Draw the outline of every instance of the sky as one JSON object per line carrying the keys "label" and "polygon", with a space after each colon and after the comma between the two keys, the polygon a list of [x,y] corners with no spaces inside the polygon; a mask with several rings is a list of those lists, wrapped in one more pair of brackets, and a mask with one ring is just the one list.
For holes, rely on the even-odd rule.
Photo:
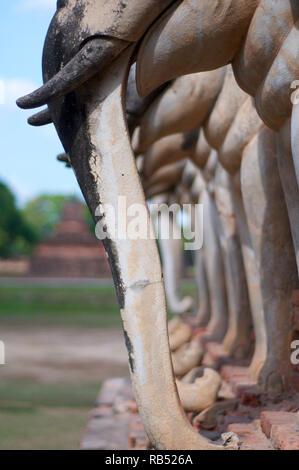
{"label": "sky", "polygon": [[35,110],[24,111],[19,109],[15,103],[17,98],[39,87],[42,83],[41,59],[44,40],[52,17],[56,9],[56,0],[0,0],[0,149],[0,180],[8,184],[16,196],[17,202],[20,208],[30,199],[42,193],[58,194],[75,194],[80,195],[80,191],[72,171],[56,160],[56,155],[64,151],[57,135],[53,125],[36,128],[27,125],[27,119]]}

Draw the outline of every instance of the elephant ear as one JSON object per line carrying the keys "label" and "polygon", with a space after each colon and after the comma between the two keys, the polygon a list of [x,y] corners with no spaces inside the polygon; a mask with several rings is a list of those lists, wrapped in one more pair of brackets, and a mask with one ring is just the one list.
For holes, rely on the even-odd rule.
{"label": "elephant ear", "polygon": [[[65,48],[66,59],[69,60],[78,49],[88,40],[93,37],[104,36],[121,40],[131,43],[137,42],[149,27],[159,16],[175,0],[144,0],[140,1],[132,0],[62,0],[57,3],[57,11],[54,17],[50,28],[53,35],[56,37],[57,31],[61,31],[65,38],[67,38],[67,44],[63,45]],[[53,39],[52,35],[49,35],[49,40]]]}
{"label": "elephant ear", "polygon": [[251,19],[260,0],[228,0],[214,1],[208,0],[190,1],[177,2],[156,21],[148,31],[145,36],[138,52],[137,63],[137,86],[140,96],[145,96],[165,82],[183,75],[217,69],[231,62],[239,49]]}

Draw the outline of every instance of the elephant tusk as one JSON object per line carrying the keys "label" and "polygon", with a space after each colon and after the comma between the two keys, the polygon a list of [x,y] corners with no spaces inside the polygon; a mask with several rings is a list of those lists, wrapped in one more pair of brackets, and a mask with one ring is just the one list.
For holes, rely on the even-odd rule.
{"label": "elephant tusk", "polygon": [[196,379],[194,383],[187,383],[177,380],[176,382],[181,403],[185,411],[198,413],[203,410],[211,406],[216,401],[219,390],[221,386],[221,379],[219,374],[213,369],[206,368],[204,371],[203,377]]}
{"label": "elephant tusk", "polygon": [[36,127],[47,125],[53,123],[49,109],[48,108],[28,118],[28,124],[29,124]]}
{"label": "elephant tusk", "polygon": [[16,104],[21,108],[26,109],[35,108],[50,103],[67,94],[75,90],[103,68],[103,64],[107,65],[125,48],[128,46],[128,42],[116,39],[102,38],[94,38],[86,43],[76,55],[54,76],[41,87],[30,94],[18,99]]}
{"label": "elephant tusk", "polygon": [[[75,138],[68,149],[73,167],[90,208],[95,216],[97,203],[102,208],[101,221],[111,239],[105,241],[105,247],[108,253],[118,296],[129,358],[132,385],[145,429],[155,449],[183,449],[224,450],[225,446],[217,446],[198,434],[189,423],[181,406],[174,379],[168,341],[166,308],[161,266],[155,240],[150,237],[131,240],[127,231],[124,238],[112,236],[115,225],[108,212],[104,210],[106,203],[113,207],[117,218],[119,196],[126,197],[127,207],[135,203],[147,208],[138,174],[125,120],[124,99],[129,67],[133,51],[131,47],[115,61],[100,80],[91,80],[86,87],[81,88],[77,98],[85,102],[84,118],[84,127],[80,131],[89,144],[85,158]],[[151,224],[147,211],[147,224]]]}
{"label": "elephant tusk", "polygon": [[65,166],[68,168],[71,168],[71,164],[69,156],[67,153],[62,153],[57,156],[57,160],[60,162],[62,162],[66,164]]}
{"label": "elephant tusk", "polygon": [[204,351],[201,343],[198,338],[197,338],[184,345],[172,353],[172,358],[173,368],[175,376],[183,376],[189,372],[192,368],[199,366],[201,361],[203,357]]}

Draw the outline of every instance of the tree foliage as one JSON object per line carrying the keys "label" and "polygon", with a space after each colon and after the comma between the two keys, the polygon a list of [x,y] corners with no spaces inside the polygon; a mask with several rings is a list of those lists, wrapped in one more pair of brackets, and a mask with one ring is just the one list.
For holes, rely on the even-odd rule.
{"label": "tree foliage", "polygon": [[[43,194],[29,201],[22,210],[17,208],[14,195],[8,187],[2,182],[0,182],[0,257],[5,258],[13,257],[23,254],[30,254],[36,244],[46,237],[49,236],[61,218],[63,208],[66,202],[71,200],[78,199],[74,196],[56,194],[56,195]],[[86,206],[86,221],[91,231],[94,231],[94,224],[89,211]]]}
{"label": "tree foliage", "polygon": [[[50,235],[53,230],[61,218],[63,208],[66,202],[72,200],[78,200],[77,196],[61,195],[55,195],[43,194],[29,201],[23,210],[25,218],[31,226],[33,226],[40,240]],[[93,224],[90,214],[86,207],[86,220],[89,226],[92,230]]]}
{"label": "tree foliage", "polygon": [[16,256],[22,254],[30,253],[37,240],[37,235],[33,227],[25,219],[21,211],[17,208],[14,195],[8,187],[2,182],[0,182],[0,257],[4,258]]}
{"label": "tree foliage", "polygon": [[43,194],[29,201],[25,206],[23,210],[23,213],[26,220],[34,228],[39,240],[49,236],[59,221],[64,204],[71,199],[69,196],[59,195],[53,195]]}

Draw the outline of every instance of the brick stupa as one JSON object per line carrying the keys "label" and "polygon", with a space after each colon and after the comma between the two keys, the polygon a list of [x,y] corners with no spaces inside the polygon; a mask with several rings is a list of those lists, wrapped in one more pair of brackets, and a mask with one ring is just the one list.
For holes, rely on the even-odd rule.
{"label": "brick stupa", "polygon": [[70,201],[65,204],[63,210],[61,219],[52,235],[38,245],[31,260],[30,267],[30,275],[35,276],[76,278],[111,278],[111,273],[105,252],[102,244],[94,235],[90,233],[84,214],[84,205],[77,201]]}

